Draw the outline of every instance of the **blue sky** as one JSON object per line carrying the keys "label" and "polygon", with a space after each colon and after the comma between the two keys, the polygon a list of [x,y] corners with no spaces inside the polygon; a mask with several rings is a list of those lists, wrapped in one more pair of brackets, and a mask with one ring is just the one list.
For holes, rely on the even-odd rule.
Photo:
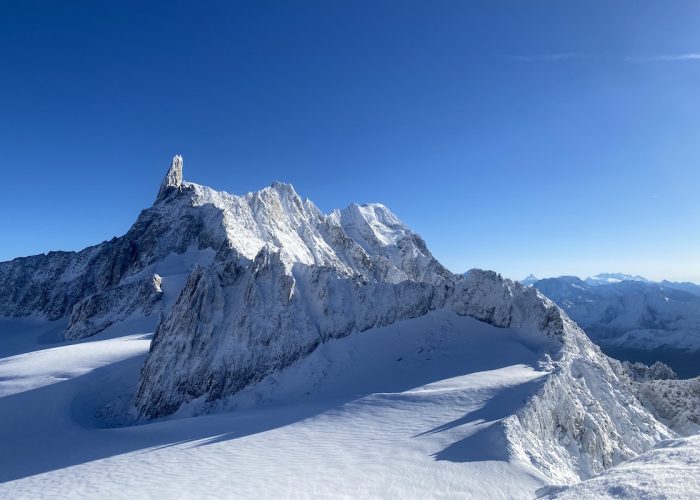
{"label": "blue sky", "polygon": [[700,3],[687,1],[357,2],[29,2],[0,1],[0,171],[4,188],[0,201],[0,260],[57,249],[78,249],[124,233],[142,209],[150,205],[171,157],[177,153],[185,157],[185,179],[239,194],[258,189],[276,179],[288,181],[326,211],[353,202],[382,202],[425,238],[434,255],[455,272],[474,267],[492,268],[514,278],[619,271],[659,278],[700,281],[700,29]]}

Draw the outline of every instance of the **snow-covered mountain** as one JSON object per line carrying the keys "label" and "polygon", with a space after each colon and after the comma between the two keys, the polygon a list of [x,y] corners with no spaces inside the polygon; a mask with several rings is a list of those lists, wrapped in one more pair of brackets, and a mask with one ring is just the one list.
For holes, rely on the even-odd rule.
{"label": "snow-covered mountain", "polygon": [[196,188],[182,184],[182,157],[175,156],[153,206],[141,212],[136,222],[125,235],[78,252],[54,252],[0,263],[0,316],[16,316],[39,315],[49,320],[68,319],[64,334],[66,339],[76,339],[93,335],[113,324],[134,315],[150,317],[154,326],[160,314],[169,309],[195,264],[210,262],[227,237],[222,213],[203,199],[176,195],[183,190],[194,192]]}
{"label": "snow-covered mountain", "polygon": [[670,348],[700,350],[700,296],[688,291],[689,286],[669,286],[669,282],[656,283],[638,280],[628,280],[606,284],[592,284],[573,276],[564,276],[539,280],[532,285],[560,305],[587,333],[592,339],[604,345],[650,350],[661,348]]}
{"label": "snow-covered mountain", "polygon": [[524,286],[530,286],[539,280],[534,274],[531,274],[522,280],[520,280],[520,283]]}
{"label": "snow-covered mountain", "polygon": [[[451,274],[432,257],[422,240],[382,205],[353,205],[325,216],[309,200],[302,200],[289,185],[276,183],[260,192],[238,197],[195,186],[192,194],[180,190],[176,196],[206,200],[222,211],[228,230],[228,244],[220,248],[211,266],[196,268],[170,314],[158,326],[134,401],[139,419],[165,416],[178,411],[207,412],[246,389],[308,356],[320,345],[351,334],[422,316],[433,310],[449,310],[501,327],[514,328],[547,341],[540,362],[551,373],[539,396],[534,396],[522,414],[501,425],[501,433],[523,460],[538,466],[546,474],[568,479],[590,475],[641,450],[667,432],[640,406],[629,406],[634,397],[616,384],[616,376],[606,359],[562,312],[537,293],[484,271],[472,271],[466,278]],[[586,372],[590,378],[584,388],[571,383]],[[558,409],[558,416],[542,421],[541,411]],[[578,404],[587,407],[585,424],[575,410]],[[587,444],[574,452],[567,443],[572,440]],[[591,402],[606,398],[608,406],[591,407]]]}
{"label": "snow-covered mountain", "polygon": [[[534,288],[522,286],[489,271],[473,270],[463,276],[450,273],[431,255],[424,241],[382,204],[354,205],[325,214],[283,182],[239,197],[182,180],[182,158],[175,157],[152,207],[144,210],[126,235],[76,253],[55,253],[0,263],[0,312],[12,321],[54,320],[52,325],[66,325],[64,337],[84,341],[57,346],[105,375],[77,393],[44,390],[83,421],[140,425],[110,434],[162,446],[217,428],[222,436],[258,417],[272,426],[287,414],[323,413],[293,427],[311,440],[369,426],[377,431],[363,442],[370,449],[400,421],[406,421],[406,432],[378,455],[414,456],[420,464],[425,450],[431,449],[435,460],[465,465],[450,471],[477,473],[482,462],[495,461],[505,465],[464,491],[483,494],[496,478],[517,477],[520,483],[506,482],[500,496],[520,496],[548,483],[570,483],[593,476],[677,434],[668,427],[687,423],[662,418],[662,403],[641,403],[647,393],[622,365],[606,357],[566,313]],[[34,363],[37,359],[59,359],[58,351],[47,349],[37,356],[10,357],[6,368],[27,373],[20,384],[3,372],[0,387],[12,395],[53,386],[57,378],[77,377],[81,370]],[[136,318],[157,327],[140,373],[116,358],[115,346],[131,353],[136,344],[87,336],[125,331]],[[78,429],[68,416],[47,437],[57,451],[65,449],[70,435],[82,444],[124,451],[120,439]],[[40,433],[54,415],[46,414],[0,425],[14,457],[27,453],[25,443],[13,436],[28,432]],[[31,395],[0,400],[10,415],[31,414]],[[263,435],[233,462],[244,468],[246,459],[272,447]],[[40,491],[57,480],[52,476],[16,485],[23,492]],[[118,467],[149,468],[156,463],[135,453]],[[190,450],[178,458],[166,457],[185,468],[198,461]],[[382,496],[382,478],[377,476],[368,487],[368,496]],[[203,417],[221,410],[243,411],[242,417]],[[100,357],[82,360],[90,345],[100,346]],[[23,477],[14,464],[4,464],[11,478]],[[224,460],[236,450],[225,446],[216,460]],[[293,433],[276,433],[279,440],[298,440]],[[417,454],[414,442],[423,435],[427,441]],[[51,459],[72,466],[69,456]],[[399,462],[389,467],[412,473]],[[291,461],[280,477],[296,468]],[[229,476],[216,479],[230,485]]]}
{"label": "snow-covered mountain", "polygon": [[629,281],[650,282],[646,278],[636,275],[632,275],[621,273],[601,273],[596,275],[586,278],[585,282],[591,285],[606,285],[618,283],[625,281]]}

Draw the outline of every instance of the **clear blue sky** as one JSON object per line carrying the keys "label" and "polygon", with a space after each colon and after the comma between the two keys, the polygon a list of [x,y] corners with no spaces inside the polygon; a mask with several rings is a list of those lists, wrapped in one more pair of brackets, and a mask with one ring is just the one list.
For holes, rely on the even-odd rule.
{"label": "clear blue sky", "polygon": [[434,254],[454,272],[474,267],[491,268],[518,279],[533,271],[537,276],[623,271],[652,277],[700,281],[700,3],[695,1],[558,1],[234,2],[0,1],[0,255],[0,260],[57,249],[78,249],[124,233],[143,208],[150,205],[173,154],[185,156],[185,179],[239,194],[258,189],[276,179],[288,181],[326,211],[353,202],[383,202],[425,238]]}

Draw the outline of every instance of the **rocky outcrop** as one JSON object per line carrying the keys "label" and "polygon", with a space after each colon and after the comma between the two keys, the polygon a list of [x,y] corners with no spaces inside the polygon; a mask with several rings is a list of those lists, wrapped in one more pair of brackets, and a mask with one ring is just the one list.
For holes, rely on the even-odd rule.
{"label": "rocky outcrop", "polygon": [[156,308],[162,296],[161,284],[162,280],[159,275],[155,274],[144,279],[133,279],[117,286],[102,290],[90,295],[76,304],[72,309],[68,325],[64,334],[66,339],[73,340],[93,335],[134,313],[140,313],[145,316],[151,315]]}
{"label": "rocky outcrop", "polygon": [[570,483],[591,477],[614,465],[630,459],[651,447],[659,441],[674,436],[672,432],[656,419],[636,398],[634,392],[618,375],[614,367],[617,362],[602,354],[581,329],[560,311],[562,348],[552,364],[552,372],[539,391],[523,408],[503,423],[514,456],[530,464],[555,483]]}
{"label": "rocky outcrop", "polygon": [[[177,262],[177,256],[209,248],[215,251],[227,241],[227,235],[223,224],[224,216],[222,210],[197,199],[198,188],[181,184],[182,162],[177,156],[163,183],[167,191],[178,194],[160,199],[151,207],[141,212],[136,222],[125,235],[78,252],[54,252],[0,263],[0,316],[40,315],[50,320],[69,318],[65,335],[68,340],[92,335],[133,314],[156,315],[162,312],[157,299],[161,284],[151,283],[152,277],[163,264],[169,260],[176,262],[167,266],[170,274],[187,273],[192,269],[192,262]],[[174,296],[180,288],[166,278],[162,285],[165,291]],[[174,189],[179,181],[179,189]]]}
{"label": "rocky outcrop", "polygon": [[676,380],[652,380],[635,384],[636,393],[639,399],[657,418],[679,434],[685,436],[696,434],[700,431],[700,377],[690,379]]}
{"label": "rocky outcrop", "polygon": [[609,361],[621,380],[627,384],[640,402],[658,419],[674,431],[683,436],[688,436],[700,432],[700,377],[679,380],[671,368],[662,363],[658,362],[649,367],[640,363],[619,362],[614,360]]}
{"label": "rocky outcrop", "polygon": [[183,182],[183,160],[180,155],[176,155],[173,159],[169,169],[162,181],[157,198],[159,200],[166,197],[170,193],[181,189]]}
{"label": "rocky outcrop", "polygon": [[622,361],[619,365],[615,365],[619,374],[632,381],[641,383],[653,380],[674,380],[678,379],[678,375],[667,365],[661,362],[656,362],[650,366],[637,362],[633,363],[628,361]]}

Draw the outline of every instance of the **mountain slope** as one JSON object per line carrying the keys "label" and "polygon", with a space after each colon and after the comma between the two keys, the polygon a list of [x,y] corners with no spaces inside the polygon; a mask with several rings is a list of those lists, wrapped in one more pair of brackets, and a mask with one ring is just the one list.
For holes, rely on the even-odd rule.
{"label": "mountain slope", "polygon": [[584,499],[645,498],[656,499],[668,498],[692,500],[696,498],[700,489],[700,436],[694,436],[689,438],[665,441],[653,449],[592,479],[567,487],[548,486],[538,491],[538,498],[579,500]]}

